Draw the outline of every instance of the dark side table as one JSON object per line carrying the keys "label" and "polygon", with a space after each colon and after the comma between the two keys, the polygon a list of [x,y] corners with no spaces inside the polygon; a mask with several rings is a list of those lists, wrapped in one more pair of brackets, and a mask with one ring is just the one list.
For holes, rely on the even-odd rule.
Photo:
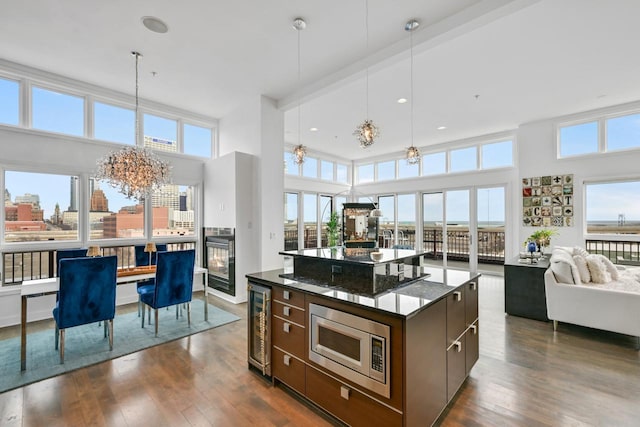
{"label": "dark side table", "polygon": [[510,315],[514,315],[537,320],[548,321],[547,313],[544,274],[549,265],[549,261],[547,258],[538,260],[538,262],[531,264],[529,260],[525,262],[521,262],[519,256],[504,263],[505,312]]}

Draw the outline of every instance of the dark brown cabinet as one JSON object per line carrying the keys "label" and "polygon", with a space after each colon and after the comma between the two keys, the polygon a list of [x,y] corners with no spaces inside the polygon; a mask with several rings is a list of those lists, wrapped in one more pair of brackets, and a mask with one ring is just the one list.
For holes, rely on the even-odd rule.
{"label": "dark brown cabinet", "polygon": [[273,346],[272,355],[272,376],[303,395],[305,391],[305,365],[303,361],[305,357],[306,323],[305,298],[302,292],[288,290],[278,287],[272,287],[272,342]]}

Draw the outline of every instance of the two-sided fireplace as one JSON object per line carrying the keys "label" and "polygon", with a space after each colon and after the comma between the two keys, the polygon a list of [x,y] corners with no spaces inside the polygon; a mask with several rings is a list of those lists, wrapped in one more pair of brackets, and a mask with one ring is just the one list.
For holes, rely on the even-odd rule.
{"label": "two-sided fireplace", "polygon": [[208,286],[212,288],[230,295],[235,296],[235,236],[233,228],[220,228],[208,227],[203,230],[204,254],[204,258],[206,262]]}

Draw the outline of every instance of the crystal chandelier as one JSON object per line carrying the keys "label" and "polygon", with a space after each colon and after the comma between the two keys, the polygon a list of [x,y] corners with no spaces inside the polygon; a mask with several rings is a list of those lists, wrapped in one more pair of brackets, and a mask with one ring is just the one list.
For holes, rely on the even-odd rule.
{"label": "crystal chandelier", "polygon": [[407,164],[412,165],[419,164],[421,159],[419,150],[414,145],[413,113],[414,109],[413,82],[413,31],[419,26],[419,22],[414,19],[407,21],[404,29],[410,33],[410,97],[411,95],[410,122],[411,146],[407,148],[406,155]]}
{"label": "crystal chandelier", "polygon": [[295,146],[292,151],[293,160],[296,164],[300,164],[304,163],[304,161],[306,154],[306,148],[304,145],[300,144],[296,146]]}
{"label": "crystal chandelier", "polygon": [[295,18],[293,24],[293,28],[297,30],[297,63],[298,93],[297,110],[298,132],[298,145],[293,148],[292,153],[294,162],[299,165],[304,163],[306,152],[306,147],[300,143],[301,124],[300,115],[301,115],[300,100],[300,76],[301,72],[300,59],[300,32],[306,28],[306,22],[301,18]]}
{"label": "crystal chandelier", "polygon": [[[379,130],[369,117],[369,70],[367,66],[366,71],[366,119],[359,125],[357,127],[353,133],[353,136],[356,136],[360,144],[360,148],[366,148],[372,145],[377,137],[379,136]],[[368,13],[368,0],[365,1],[366,41],[366,47],[365,52],[368,52],[369,46],[369,36]]]}
{"label": "crystal chandelier", "polygon": [[[159,190],[161,186],[170,183],[170,165],[160,159],[149,149],[137,145],[111,152],[97,162],[96,178],[107,183],[130,199],[142,200],[150,192]],[[135,58],[136,79],[135,98],[135,142],[139,144],[139,118],[138,109],[139,105],[138,88],[138,65],[139,59],[142,55],[138,52],[133,51],[132,54]]]}

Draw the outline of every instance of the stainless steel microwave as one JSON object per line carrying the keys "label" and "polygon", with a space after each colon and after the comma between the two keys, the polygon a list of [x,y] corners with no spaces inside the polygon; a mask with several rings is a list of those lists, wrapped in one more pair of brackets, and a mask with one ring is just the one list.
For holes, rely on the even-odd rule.
{"label": "stainless steel microwave", "polygon": [[310,327],[309,340],[309,359],[314,362],[339,375],[385,397],[390,398],[389,364],[390,360],[390,326],[344,312],[312,303],[309,307],[309,323]]}

